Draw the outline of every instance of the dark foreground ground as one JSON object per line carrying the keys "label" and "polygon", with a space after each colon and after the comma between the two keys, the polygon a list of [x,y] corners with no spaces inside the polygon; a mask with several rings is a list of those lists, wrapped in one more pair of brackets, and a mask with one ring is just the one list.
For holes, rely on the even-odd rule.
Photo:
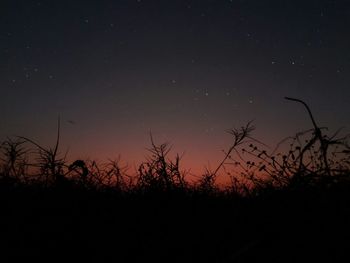
{"label": "dark foreground ground", "polygon": [[229,196],[222,194],[212,195],[195,193],[119,194],[114,192],[106,193],[69,188],[48,188],[22,187],[1,187],[0,198],[0,234],[1,241],[0,252],[1,262],[32,260],[40,259],[50,263],[53,259],[65,260],[90,260],[96,262],[321,262],[350,262],[350,187],[336,186],[329,189],[315,189],[272,191],[262,194],[258,197],[245,198]]}

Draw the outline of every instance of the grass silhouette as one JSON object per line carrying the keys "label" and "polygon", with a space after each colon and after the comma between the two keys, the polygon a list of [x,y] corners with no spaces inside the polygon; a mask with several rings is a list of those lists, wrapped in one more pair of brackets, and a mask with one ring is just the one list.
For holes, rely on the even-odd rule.
{"label": "grass silhouette", "polygon": [[[348,262],[350,258],[348,254],[350,230],[350,157],[349,136],[337,137],[338,133],[328,136],[323,133],[327,130],[318,126],[307,104],[299,99],[285,98],[290,101],[302,104],[308,112],[313,128],[285,139],[281,143],[290,147],[285,153],[264,150],[265,145],[253,137],[254,126],[250,122],[245,126],[227,131],[232,137],[232,143],[224,152],[223,158],[214,171],[206,170],[196,182],[189,182],[181,168],[181,158],[177,154],[174,159],[169,158],[170,148],[168,144],[157,144],[151,134],[148,158],[140,164],[135,174],[130,174],[128,167],[123,166],[120,159],[99,163],[89,160],[76,160],[71,163],[67,161],[66,155],[59,152],[60,136],[60,121],[58,120],[57,138],[53,147],[46,148],[26,137],[9,138],[1,143],[0,175],[1,227],[2,238],[0,250],[2,256],[14,259],[42,258],[44,254],[65,259],[93,259],[97,261],[137,262],[141,261],[166,262],[254,262],[266,260],[273,262],[302,262],[319,261]],[[220,188],[216,182],[219,176],[230,177],[230,183]]]}

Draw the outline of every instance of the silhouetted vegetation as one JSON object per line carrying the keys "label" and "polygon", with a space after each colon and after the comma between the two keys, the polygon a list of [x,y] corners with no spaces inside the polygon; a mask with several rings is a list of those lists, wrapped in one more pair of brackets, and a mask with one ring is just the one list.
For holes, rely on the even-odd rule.
{"label": "silhouetted vegetation", "polygon": [[[181,158],[177,154],[174,159],[169,158],[170,148],[168,144],[157,144],[151,135],[151,144],[148,157],[134,172],[119,159],[101,163],[89,160],[77,160],[69,162],[67,156],[60,152],[60,128],[58,119],[57,139],[53,147],[46,148],[34,140],[24,137],[9,138],[1,143],[0,175],[1,227],[2,239],[1,254],[14,257],[41,257],[43,252],[61,257],[93,258],[100,261],[112,257],[118,262],[160,261],[165,262],[254,262],[267,260],[271,262],[303,262],[321,260],[344,262],[350,260],[347,251],[350,245],[348,238],[350,234],[350,153],[349,136],[338,137],[339,132],[330,136],[326,134],[327,129],[318,126],[307,104],[299,99],[287,98],[288,100],[302,104],[308,112],[313,128],[284,139],[278,146],[286,148],[286,152],[268,151],[263,143],[253,138],[254,126],[250,123],[238,129],[232,129],[227,132],[232,138],[232,143],[224,152],[223,158],[214,171],[207,170],[196,182],[189,182],[181,168]],[[217,181],[218,176],[230,178],[230,183],[220,188]]]}

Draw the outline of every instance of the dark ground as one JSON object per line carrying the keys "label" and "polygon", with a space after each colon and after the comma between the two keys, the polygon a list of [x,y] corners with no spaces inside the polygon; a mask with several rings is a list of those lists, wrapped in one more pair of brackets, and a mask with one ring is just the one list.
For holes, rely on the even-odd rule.
{"label": "dark ground", "polygon": [[2,262],[19,260],[40,259],[50,262],[55,259],[66,260],[92,260],[96,262],[256,262],[350,262],[350,205],[350,189],[344,185],[326,189],[316,189],[270,191],[259,196],[246,198],[229,196],[222,194],[211,195],[195,193],[151,193],[145,194],[90,191],[78,188],[44,188],[31,186],[1,187],[0,197],[1,207],[1,252]]}

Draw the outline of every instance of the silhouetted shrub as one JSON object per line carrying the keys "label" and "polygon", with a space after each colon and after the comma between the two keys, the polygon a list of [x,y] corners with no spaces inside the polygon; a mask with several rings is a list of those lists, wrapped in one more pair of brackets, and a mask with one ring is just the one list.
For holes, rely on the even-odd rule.
{"label": "silhouetted shrub", "polygon": [[149,151],[150,155],[145,162],[141,163],[138,169],[137,177],[136,182],[135,188],[143,192],[147,191],[156,192],[166,192],[173,191],[186,188],[187,184],[183,175],[180,170],[180,158],[177,154],[174,161],[168,159],[168,155],[170,151],[170,147],[165,143],[158,145],[154,143],[152,136],[151,137],[151,148],[147,150]]}
{"label": "silhouetted shrub", "polygon": [[[103,163],[98,163],[92,160],[78,160],[68,163],[66,154],[62,155],[59,151],[60,137],[60,120],[58,120],[57,138],[53,147],[45,147],[33,140],[25,137],[9,138],[0,144],[0,177],[2,184],[23,185],[35,184],[44,187],[77,187],[101,191],[113,191],[121,193],[168,193],[173,192],[191,194],[195,192],[206,195],[228,194],[232,196],[247,196],[280,189],[300,189],[312,187],[326,188],[338,183],[349,184],[350,156],[349,136],[338,137],[339,131],[330,136],[325,134],[326,129],[318,127],[307,104],[299,99],[287,98],[288,100],[300,103],[306,108],[314,128],[296,134],[283,140],[277,147],[287,146],[287,150],[282,153],[277,152],[278,148],[271,152],[266,149],[266,145],[251,136],[255,128],[251,122],[238,129],[234,128],[228,131],[232,138],[232,143],[224,153],[223,159],[213,171],[207,169],[197,182],[189,183],[186,179],[186,173],[180,168],[180,156],[176,155],[173,160],[169,156],[170,148],[168,144],[164,143],[157,145],[150,135],[151,146],[148,150],[149,154],[146,160],[140,164],[134,174],[130,173],[127,165],[122,165],[120,158]],[[218,176],[227,176],[231,181],[225,188],[219,187],[216,182]]]}

